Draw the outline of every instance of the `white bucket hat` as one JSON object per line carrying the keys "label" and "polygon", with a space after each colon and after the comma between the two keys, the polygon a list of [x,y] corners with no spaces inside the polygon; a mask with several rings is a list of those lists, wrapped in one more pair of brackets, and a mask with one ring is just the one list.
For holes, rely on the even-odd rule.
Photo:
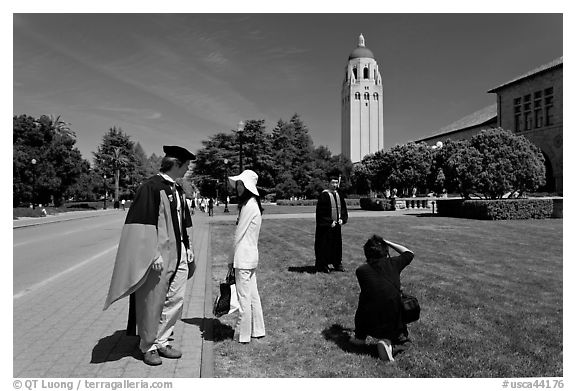
{"label": "white bucket hat", "polygon": [[234,176],[228,178],[231,186],[235,187],[237,181],[240,180],[243,182],[245,188],[255,195],[259,195],[256,185],[258,179],[258,175],[254,171],[250,170],[244,170],[240,175]]}

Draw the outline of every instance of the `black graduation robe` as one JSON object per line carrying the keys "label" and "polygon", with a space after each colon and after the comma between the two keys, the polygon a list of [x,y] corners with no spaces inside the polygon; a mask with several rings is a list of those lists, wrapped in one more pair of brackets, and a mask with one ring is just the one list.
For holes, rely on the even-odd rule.
{"label": "black graduation robe", "polygon": [[[336,267],[340,266],[342,262],[342,245],[341,226],[337,223],[335,227],[331,227],[333,221],[337,221],[338,218],[342,220],[342,224],[346,224],[348,219],[348,214],[344,196],[338,191],[339,198],[338,205],[333,204],[328,190],[324,190],[318,199],[316,210],[315,252],[316,264],[316,268],[326,268],[330,263]],[[337,207],[337,211],[332,207]]]}

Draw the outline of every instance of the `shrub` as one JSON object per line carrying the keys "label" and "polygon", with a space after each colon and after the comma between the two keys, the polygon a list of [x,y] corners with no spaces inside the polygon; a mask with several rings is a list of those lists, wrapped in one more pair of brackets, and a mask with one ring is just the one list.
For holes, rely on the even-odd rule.
{"label": "shrub", "polygon": [[378,211],[391,210],[391,205],[390,201],[386,199],[370,198],[361,198],[359,203],[362,210],[374,210]]}
{"label": "shrub", "polygon": [[280,206],[315,206],[317,202],[317,200],[313,199],[312,200],[308,199],[304,200],[295,200],[279,199],[281,200],[277,200],[276,204]]}
{"label": "shrub", "polygon": [[94,206],[92,206],[87,203],[75,203],[77,204],[72,204],[65,206],[69,209],[82,209],[80,210],[89,209],[94,210],[97,208]]}
{"label": "shrub", "polygon": [[437,211],[440,216],[451,217],[461,217],[462,205],[464,201],[463,199],[437,199]]}
{"label": "shrub", "polygon": [[458,200],[437,200],[438,210],[438,214],[442,216],[453,217],[458,217],[474,219],[495,220],[537,219],[548,218],[552,217],[553,211],[553,199],[516,199],[494,200]]}
{"label": "shrub", "polygon": [[[277,200],[276,204],[280,206],[316,206],[318,200],[315,199],[297,200],[292,200],[280,199],[282,200]],[[357,207],[361,205],[361,200],[357,199],[349,199],[347,198],[345,199],[347,207]]]}

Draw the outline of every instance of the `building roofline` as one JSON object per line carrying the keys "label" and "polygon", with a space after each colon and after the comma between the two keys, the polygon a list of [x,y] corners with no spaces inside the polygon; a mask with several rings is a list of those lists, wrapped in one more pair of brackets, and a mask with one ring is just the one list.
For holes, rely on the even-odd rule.
{"label": "building roofline", "polygon": [[494,103],[462,118],[436,131],[436,132],[418,140],[418,141],[422,141],[446,135],[476,127],[481,126],[497,118],[497,104]]}
{"label": "building roofline", "polygon": [[444,137],[456,133],[481,126],[486,124],[497,118],[497,116],[493,116],[493,117],[488,119],[484,122],[473,125],[467,126],[467,127],[450,130],[443,133],[439,133],[416,140],[415,142],[420,142],[425,141],[439,137]]}
{"label": "building roofline", "polygon": [[518,82],[522,80],[539,74],[546,71],[563,66],[563,57],[559,57],[548,63],[540,66],[507,82],[491,89],[486,92],[490,93],[494,93],[503,88],[510,85]]}

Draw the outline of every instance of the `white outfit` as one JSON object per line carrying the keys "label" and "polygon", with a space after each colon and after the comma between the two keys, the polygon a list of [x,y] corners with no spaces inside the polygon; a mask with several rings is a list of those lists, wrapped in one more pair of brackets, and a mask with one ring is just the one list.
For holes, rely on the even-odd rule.
{"label": "white outfit", "polygon": [[257,246],[262,219],[256,198],[250,198],[241,210],[235,234],[235,241],[233,261],[236,279],[236,286],[239,304],[239,315],[235,331],[235,338],[240,342],[250,342],[251,337],[261,337],[265,335],[265,329],[259,293],[257,287],[256,270],[259,258]]}

